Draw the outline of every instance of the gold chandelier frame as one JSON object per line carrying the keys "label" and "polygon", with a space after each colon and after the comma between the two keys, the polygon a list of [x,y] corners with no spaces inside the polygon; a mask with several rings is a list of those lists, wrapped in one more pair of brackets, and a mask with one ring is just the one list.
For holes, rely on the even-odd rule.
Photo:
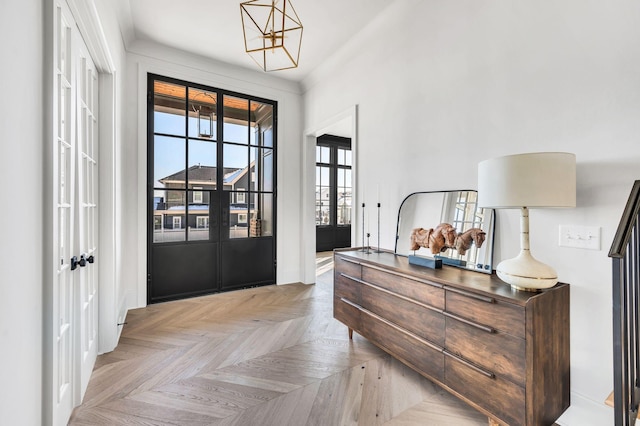
{"label": "gold chandelier frame", "polygon": [[246,51],[264,72],[294,68],[298,67],[302,38],[303,26],[290,0],[253,0],[240,3],[244,39]]}

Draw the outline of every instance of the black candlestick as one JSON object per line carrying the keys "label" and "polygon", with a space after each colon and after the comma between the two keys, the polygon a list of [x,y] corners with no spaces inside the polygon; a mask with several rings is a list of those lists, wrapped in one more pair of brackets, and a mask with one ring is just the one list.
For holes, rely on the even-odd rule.
{"label": "black candlestick", "polygon": [[367,233],[367,240],[366,253],[369,254],[371,253],[370,250],[369,242],[370,234],[371,233]]}
{"label": "black candlestick", "polygon": [[378,201],[377,206],[377,223],[378,241],[376,254],[381,252],[380,247],[380,209],[381,205]]}
{"label": "black candlestick", "polygon": [[362,250],[363,252],[366,251],[365,248],[365,241],[364,243],[365,235],[365,203],[362,203]]}

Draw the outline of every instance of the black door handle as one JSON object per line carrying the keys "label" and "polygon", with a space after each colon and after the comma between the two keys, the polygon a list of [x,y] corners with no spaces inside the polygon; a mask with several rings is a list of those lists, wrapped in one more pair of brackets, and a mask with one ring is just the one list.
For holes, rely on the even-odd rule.
{"label": "black door handle", "polygon": [[85,267],[87,262],[87,258],[86,260],[84,253],[82,256],[81,254],[80,261],[78,263],[81,267]]}
{"label": "black door handle", "polygon": [[87,259],[88,262],[92,264],[94,263],[95,259],[93,255],[90,255]]}
{"label": "black door handle", "polygon": [[76,270],[79,263],[78,260],[76,256],[73,256],[71,259],[71,271]]}

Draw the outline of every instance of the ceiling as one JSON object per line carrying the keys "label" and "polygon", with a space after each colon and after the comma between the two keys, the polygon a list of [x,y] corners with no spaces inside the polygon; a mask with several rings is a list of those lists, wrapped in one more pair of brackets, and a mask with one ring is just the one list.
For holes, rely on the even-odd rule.
{"label": "ceiling", "polygon": [[[151,41],[195,54],[243,67],[261,70],[245,51],[240,12],[240,0],[120,0],[120,18],[123,34],[128,47],[137,40]],[[388,6],[393,0],[290,0],[304,27],[298,68],[271,72],[275,76],[299,82],[324,61],[337,49],[362,29]]]}

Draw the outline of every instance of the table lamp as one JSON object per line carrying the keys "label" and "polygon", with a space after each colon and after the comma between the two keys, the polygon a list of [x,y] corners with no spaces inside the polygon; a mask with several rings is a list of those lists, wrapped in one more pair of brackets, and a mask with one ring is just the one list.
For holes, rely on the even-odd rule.
{"label": "table lamp", "polygon": [[557,283],[557,273],[552,267],[536,260],[530,253],[529,236],[529,208],[576,207],[576,165],[575,154],[559,152],[539,152],[505,156],[483,161],[478,164],[478,206],[498,209],[517,208],[521,209],[521,219],[520,252],[517,257],[500,262],[496,268],[497,276],[517,290],[538,291],[552,287]]}

